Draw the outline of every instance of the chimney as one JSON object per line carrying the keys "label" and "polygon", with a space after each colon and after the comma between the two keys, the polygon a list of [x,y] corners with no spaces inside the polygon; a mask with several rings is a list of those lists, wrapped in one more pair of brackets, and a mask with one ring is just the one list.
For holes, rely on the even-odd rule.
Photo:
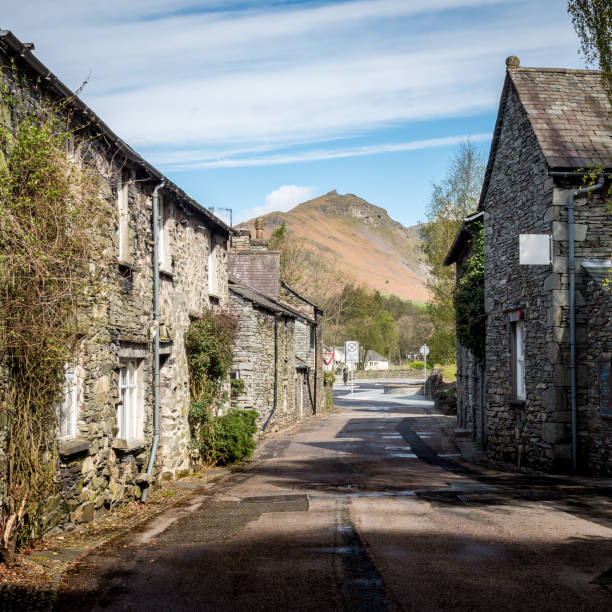
{"label": "chimney", "polygon": [[255,238],[258,240],[263,240],[264,238],[264,220],[262,217],[258,217],[255,221],[255,226],[256,234]]}

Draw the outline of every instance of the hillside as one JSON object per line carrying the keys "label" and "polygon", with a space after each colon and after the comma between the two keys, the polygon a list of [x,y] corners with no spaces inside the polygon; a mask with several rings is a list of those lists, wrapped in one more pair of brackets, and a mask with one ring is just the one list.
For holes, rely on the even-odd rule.
{"label": "hillside", "polygon": [[[322,196],[303,203],[284,213],[274,212],[264,216],[265,222],[264,237],[269,238],[271,233],[284,222],[289,230],[306,241],[307,248],[330,260],[349,277],[384,294],[392,294],[402,298],[422,302],[428,299],[425,281],[427,269],[420,257],[418,246],[418,225],[407,228],[390,218],[385,210],[351,194],[341,195],[334,190]],[[254,219],[236,226],[240,229],[249,229],[254,233]]]}

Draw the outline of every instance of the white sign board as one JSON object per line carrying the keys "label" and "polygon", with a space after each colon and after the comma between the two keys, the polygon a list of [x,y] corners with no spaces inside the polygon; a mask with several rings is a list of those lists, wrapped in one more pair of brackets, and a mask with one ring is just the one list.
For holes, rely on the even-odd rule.
{"label": "white sign board", "polygon": [[430,351],[428,346],[427,345],[423,345],[420,349],[420,354],[425,357],[428,355]]}
{"label": "white sign board", "polygon": [[520,265],[549,265],[552,260],[551,256],[552,246],[552,237],[548,234],[519,234],[519,261]]}
{"label": "white sign board", "polygon": [[359,343],[356,341],[346,341],[344,347],[345,345],[345,363],[359,363]]}

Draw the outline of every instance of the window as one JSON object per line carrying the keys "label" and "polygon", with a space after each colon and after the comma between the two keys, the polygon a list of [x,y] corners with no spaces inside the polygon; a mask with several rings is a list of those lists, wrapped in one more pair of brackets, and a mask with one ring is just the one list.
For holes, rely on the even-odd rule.
{"label": "window", "polygon": [[119,250],[118,257],[120,261],[129,262],[130,258],[129,241],[129,211],[128,196],[129,178],[125,176],[122,169],[117,174],[117,195],[119,226]]}
{"label": "window", "polygon": [[211,231],[209,238],[208,270],[208,282],[209,294],[214,295],[218,295],[218,284],[217,247],[214,236]]}
{"label": "window", "polygon": [[59,408],[59,440],[66,440],[76,438],[76,429],[78,413],[80,386],[77,367],[71,366],[66,366],[64,374],[63,391],[63,396]]}
{"label": "window", "polygon": [[164,204],[161,194],[158,199],[158,238],[159,260],[160,269],[164,271],[170,271],[171,267],[171,262],[169,244],[169,239],[167,223],[167,208]]}
{"label": "window", "polygon": [[142,359],[130,359],[125,361],[124,365],[120,368],[119,383],[119,390],[120,402],[118,410],[118,426],[119,430],[117,436],[119,439],[128,440],[140,439],[143,435],[142,383]]}
{"label": "window", "polygon": [[525,337],[524,320],[519,320],[511,323],[512,357],[512,365],[513,395],[516,400],[526,400],[525,377],[525,355],[524,351]]}

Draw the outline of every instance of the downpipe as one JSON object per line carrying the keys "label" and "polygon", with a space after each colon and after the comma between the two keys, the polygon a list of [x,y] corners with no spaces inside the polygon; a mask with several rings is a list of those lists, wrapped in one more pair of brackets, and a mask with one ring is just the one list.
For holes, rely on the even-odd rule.
{"label": "downpipe", "polygon": [[142,493],[141,498],[142,503],[146,502],[147,495],[150,484],[150,479],[152,475],[159,442],[159,435],[160,431],[159,420],[160,405],[159,390],[160,360],[160,333],[159,329],[160,315],[159,283],[159,191],[166,184],[163,181],[154,188],[152,205],[153,209],[153,284],[155,335],[154,340],[153,379],[154,411],[154,420],[153,441],[147,469],[147,484]]}

